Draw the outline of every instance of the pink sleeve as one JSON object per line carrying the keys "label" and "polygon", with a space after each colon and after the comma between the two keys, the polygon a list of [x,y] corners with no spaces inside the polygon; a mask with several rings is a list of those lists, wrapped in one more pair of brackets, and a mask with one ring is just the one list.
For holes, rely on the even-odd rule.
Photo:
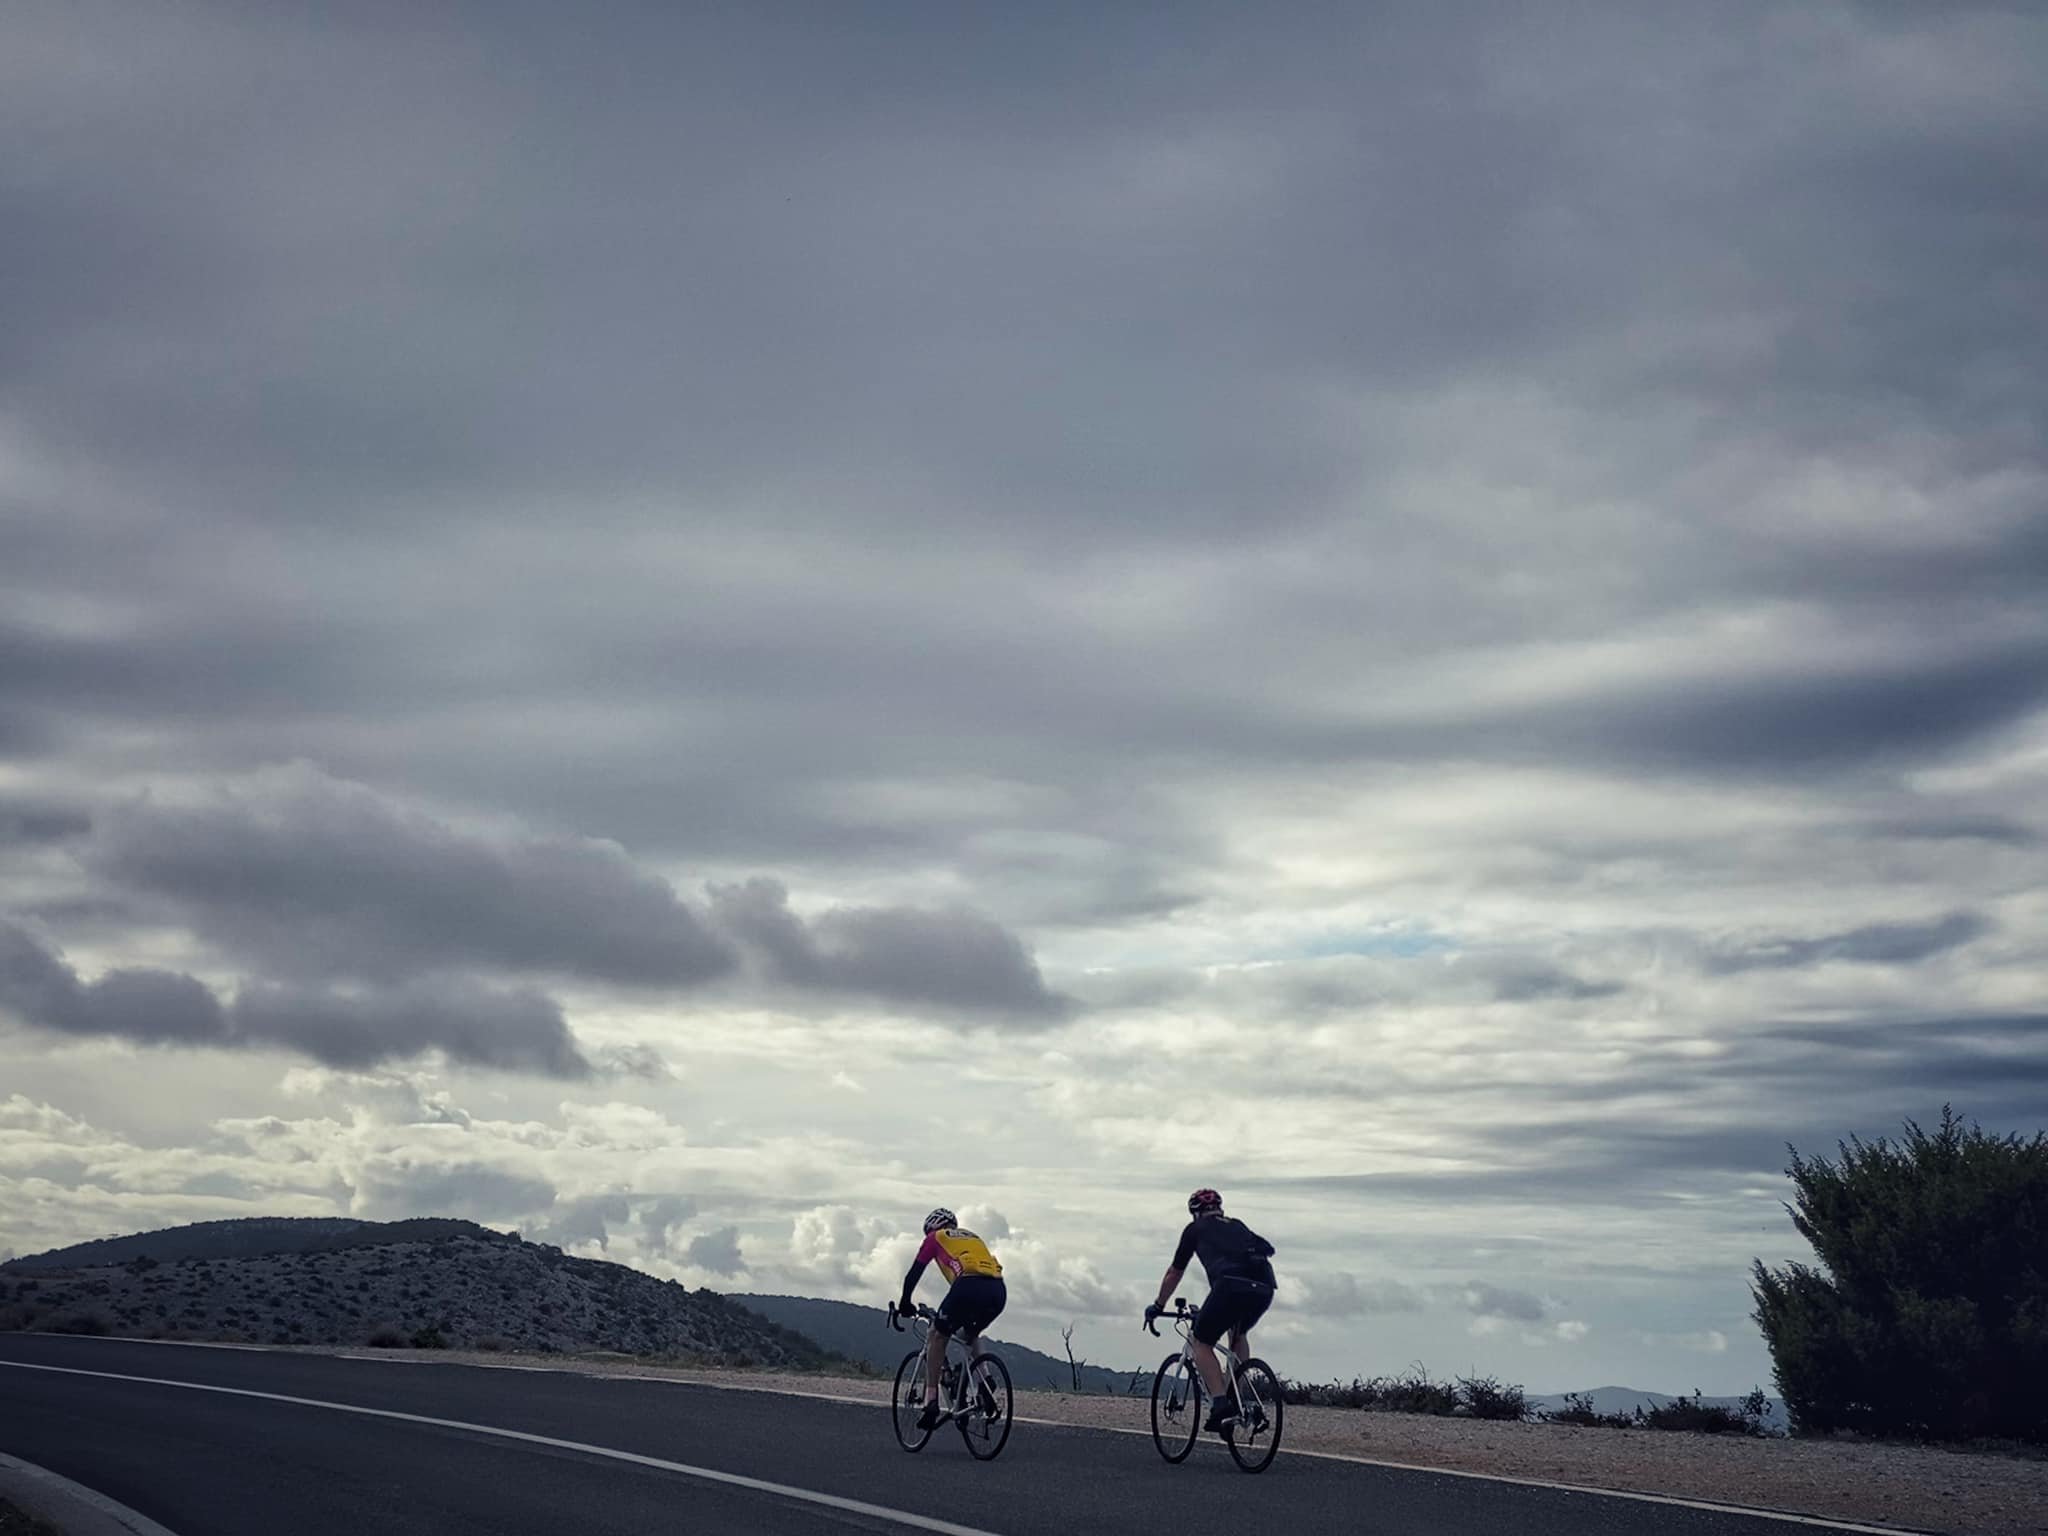
{"label": "pink sleeve", "polygon": [[913,1268],[927,1264],[936,1258],[942,1251],[934,1235],[927,1234],[913,1262]]}

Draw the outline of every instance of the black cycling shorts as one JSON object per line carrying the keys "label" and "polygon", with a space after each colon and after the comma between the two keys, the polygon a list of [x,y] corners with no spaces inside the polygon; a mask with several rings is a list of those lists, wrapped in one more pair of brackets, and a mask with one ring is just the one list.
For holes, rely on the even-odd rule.
{"label": "black cycling shorts", "polygon": [[976,1336],[1004,1310],[1008,1298],[1004,1279],[994,1276],[964,1275],[954,1282],[937,1310],[933,1325],[938,1332],[947,1336],[961,1329]]}
{"label": "black cycling shorts", "polygon": [[1275,1295],[1273,1284],[1244,1277],[1226,1276],[1214,1281],[1192,1327],[1193,1338],[1213,1347],[1226,1332],[1247,1331],[1265,1314]]}

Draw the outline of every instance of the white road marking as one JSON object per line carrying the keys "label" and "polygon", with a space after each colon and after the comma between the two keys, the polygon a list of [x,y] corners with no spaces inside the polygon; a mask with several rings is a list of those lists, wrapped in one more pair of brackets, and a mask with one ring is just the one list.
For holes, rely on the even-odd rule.
{"label": "white road marking", "polygon": [[[1330,1451],[1283,1449],[1285,1457],[1325,1460],[1399,1471],[1506,1484],[1754,1518],[1864,1536],[1929,1536],[1913,1528],[1859,1523],[1768,1508],[1658,1494],[1387,1460]],[[626,1373],[596,1373],[551,1366],[524,1366],[505,1363],[461,1362],[466,1368],[550,1372],[596,1380],[624,1380],[735,1391],[746,1391],[870,1408],[887,1408],[888,1401],[739,1381],[728,1382]],[[1012,1422],[1043,1427],[1127,1435],[1150,1439],[1150,1429],[1081,1424],[1015,1415]],[[210,1345],[197,1341],[154,1341],[107,1338],[107,1342],[176,1342],[194,1348],[214,1347],[288,1353],[268,1346]],[[1200,1444],[1219,1453],[1225,1449],[1221,1442],[1204,1436]],[[387,1356],[343,1354],[339,1359],[383,1359]],[[422,1360],[422,1364],[456,1363]]]}
{"label": "white road marking", "polygon": [[460,1431],[553,1447],[657,1469],[688,1477],[857,1514],[947,1536],[995,1536],[985,1530],[849,1498],[616,1449],[489,1425],[289,1395],[176,1380],[0,1359],[0,1367],[121,1381],[279,1402]]}

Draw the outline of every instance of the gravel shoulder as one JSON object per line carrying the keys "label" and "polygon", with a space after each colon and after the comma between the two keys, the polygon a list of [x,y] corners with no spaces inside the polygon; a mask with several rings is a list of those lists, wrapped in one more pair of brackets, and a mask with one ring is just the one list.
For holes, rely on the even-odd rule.
{"label": "gravel shoulder", "polygon": [[[1916,1530],[1989,1536],[2044,1536],[2048,1531],[2048,1460],[1865,1442],[1741,1439],[1665,1431],[1503,1423],[1293,1406],[1287,1409],[1284,1450],[1317,1451],[1434,1470],[1453,1470],[1589,1487],[1668,1495]],[[664,1366],[625,1358],[523,1357],[438,1351],[401,1358],[465,1364],[538,1366],[582,1373],[681,1381],[744,1390],[805,1393],[886,1404],[890,1386],[877,1378]],[[1019,1391],[1019,1418],[1149,1434],[1148,1398]]]}

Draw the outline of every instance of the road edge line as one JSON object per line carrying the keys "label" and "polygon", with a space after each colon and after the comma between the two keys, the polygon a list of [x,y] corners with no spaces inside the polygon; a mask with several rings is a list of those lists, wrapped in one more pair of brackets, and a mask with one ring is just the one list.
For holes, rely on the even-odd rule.
{"label": "road edge line", "polygon": [[[335,1411],[534,1444],[647,1467],[695,1479],[864,1516],[945,1536],[997,1536],[986,1530],[844,1496],[599,1445],[498,1426],[246,1388],[0,1359],[0,1367],[212,1393]],[[136,1536],[173,1536],[154,1525]]]}
{"label": "road edge line", "polygon": [[[1482,1481],[1757,1518],[1862,1536],[1942,1536],[1920,1528],[1875,1524],[1787,1510],[1656,1493],[1367,1457],[1343,1452],[1287,1448],[1281,1454],[1407,1472]],[[559,1374],[599,1380],[621,1380],[729,1391],[745,1391],[869,1408],[887,1408],[885,1401],[742,1381],[720,1381],[620,1372],[583,1371],[561,1366],[408,1358],[407,1363],[461,1368]],[[385,1363],[386,1356],[323,1350],[179,1340],[122,1339],[115,1336],[87,1336],[114,1342],[144,1343],[321,1357]],[[1117,1426],[1075,1424],[1057,1420],[1017,1415],[1013,1422],[1041,1427],[1150,1437],[1150,1430]]]}
{"label": "road edge line", "polygon": [[175,1536],[166,1527],[105,1494],[26,1459],[0,1452],[0,1491],[29,1513],[58,1526],[70,1536]]}

